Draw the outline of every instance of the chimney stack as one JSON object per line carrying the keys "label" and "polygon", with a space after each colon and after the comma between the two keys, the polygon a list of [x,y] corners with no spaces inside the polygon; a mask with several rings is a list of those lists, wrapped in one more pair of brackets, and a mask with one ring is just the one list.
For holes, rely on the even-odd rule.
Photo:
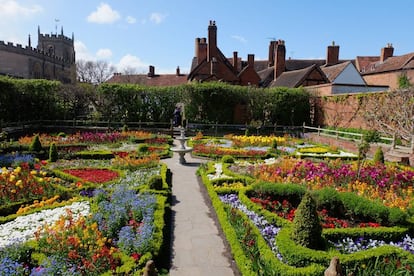
{"label": "chimney stack", "polygon": [[254,54],[248,54],[248,66],[252,68],[254,68]]}
{"label": "chimney stack", "polygon": [[176,71],[176,76],[180,76],[181,74],[180,75],[180,70],[179,66],[177,66]]}
{"label": "chimney stack", "polygon": [[155,73],[155,67],[151,65],[149,67],[149,71],[147,75],[149,77],[154,77]]}
{"label": "chimney stack", "polygon": [[272,42],[271,40],[269,45],[268,60],[268,67],[272,67],[274,64],[275,50],[275,46],[277,42],[277,41],[272,40]]}
{"label": "chimney stack", "polygon": [[386,47],[382,48],[381,51],[380,62],[383,62],[390,57],[394,56],[393,55],[394,48],[393,47],[391,43],[388,43]]}
{"label": "chimney stack", "polygon": [[212,58],[216,56],[217,54],[217,28],[215,22],[215,21],[210,20],[210,23],[208,27],[208,45],[207,60],[208,62],[212,60]]}
{"label": "chimney stack", "polygon": [[234,69],[234,73],[235,71],[237,74],[238,70],[238,53],[239,52],[235,51],[233,53],[233,64],[232,64]]}
{"label": "chimney stack", "polygon": [[275,47],[274,58],[274,79],[276,79],[285,71],[286,61],[285,59],[286,55],[285,41],[283,40],[278,40],[276,43]]}
{"label": "chimney stack", "polygon": [[197,59],[197,64],[200,64],[207,56],[207,47],[206,38],[196,38],[195,43],[195,56]]}
{"label": "chimney stack", "polygon": [[333,40],[332,45],[331,45],[327,47],[327,51],[326,64],[328,66],[338,64],[339,60],[339,45],[335,45],[335,43]]}

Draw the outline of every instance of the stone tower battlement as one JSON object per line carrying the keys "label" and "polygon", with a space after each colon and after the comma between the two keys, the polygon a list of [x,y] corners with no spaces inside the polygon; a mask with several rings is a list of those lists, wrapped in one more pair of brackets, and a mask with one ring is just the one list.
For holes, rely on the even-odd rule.
{"label": "stone tower battlement", "polygon": [[0,41],[0,75],[7,75],[20,78],[42,78],[61,81],[65,83],[74,83],[76,80],[76,65],[74,45],[74,34],[71,39],[63,34],[63,27],[60,34],[41,34],[38,26],[38,42],[37,47],[32,47],[31,38],[29,34],[28,41],[28,45],[24,47],[20,44],[16,44],[9,42]]}

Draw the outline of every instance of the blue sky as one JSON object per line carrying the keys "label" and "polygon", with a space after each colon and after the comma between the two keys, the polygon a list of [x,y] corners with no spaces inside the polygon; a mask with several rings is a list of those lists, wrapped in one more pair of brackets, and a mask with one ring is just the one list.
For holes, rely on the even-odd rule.
{"label": "blue sky", "polygon": [[28,34],[32,36],[32,45],[37,45],[37,27],[40,26],[41,33],[59,33],[63,26],[65,36],[70,36],[74,33],[77,59],[92,60],[105,60],[117,67],[117,71],[122,72],[131,67],[137,73],[147,73],[149,64],[155,66],[156,73],[174,73],[178,65],[183,73],[189,73],[191,62],[194,55],[194,42],[196,37],[207,37],[207,28],[210,20],[215,20],[218,30],[218,45],[225,56],[232,57],[233,51],[237,51],[239,56],[245,60],[248,54],[255,54],[255,59],[267,59],[269,41],[273,39],[285,39],[287,57],[300,59],[315,58],[326,58],[326,47],[334,41],[336,45],[340,45],[340,59],[352,59],[358,56],[379,56],[381,48],[390,42],[395,47],[394,56],[414,52],[414,40],[412,36],[414,1],[410,0],[383,1],[379,0],[294,0],[261,0],[257,1],[243,0],[234,1],[226,0],[201,1],[197,0],[109,0],[105,1],[85,0],[0,0],[0,40],[28,45]]}

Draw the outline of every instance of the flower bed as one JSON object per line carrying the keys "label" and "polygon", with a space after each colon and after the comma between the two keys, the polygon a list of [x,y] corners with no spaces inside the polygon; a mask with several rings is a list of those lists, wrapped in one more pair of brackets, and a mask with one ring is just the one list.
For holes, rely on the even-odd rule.
{"label": "flower bed", "polygon": [[200,156],[218,159],[224,155],[229,155],[240,158],[261,159],[268,158],[272,156],[289,155],[299,157],[311,157],[325,159],[325,158],[338,159],[356,159],[357,155],[352,153],[343,151],[339,149],[323,146],[318,146],[309,144],[305,144],[302,140],[286,136],[282,137],[274,136],[245,136],[227,135],[222,138],[215,138],[205,137],[201,135],[198,135],[189,141],[193,147],[193,154]]}
{"label": "flower bed", "polygon": [[[117,154],[113,160],[59,160],[33,169],[25,166],[1,169],[0,184],[6,183],[10,190],[26,188],[27,196],[21,190],[21,199],[16,198],[16,208],[8,208],[7,217],[0,217],[0,234],[2,238],[0,245],[0,274],[7,272],[7,275],[83,275],[120,274],[125,275],[140,274],[146,262],[152,258],[162,268],[167,262],[160,256],[168,246],[164,244],[165,217],[166,203],[171,193],[166,166],[159,163],[159,157],[151,156],[140,158],[133,158],[128,154]],[[100,143],[116,142],[132,136],[123,134],[100,135],[88,134],[87,138]],[[136,132],[133,139],[154,142],[165,142],[154,135],[140,136],[144,133]],[[40,183],[44,185],[43,190],[51,193],[37,194],[37,190],[30,190],[29,187],[38,187]],[[51,171],[68,180],[64,181],[50,175]],[[165,146],[154,143],[155,150]],[[79,141],[68,137],[70,143]],[[79,139],[86,135],[74,135]],[[83,206],[79,210],[74,206]],[[21,205],[23,199],[26,204]]]}
{"label": "flower bed", "polygon": [[[237,162],[225,168],[212,162],[199,170],[212,200],[223,229],[231,246],[234,257],[244,275],[254,275],[255,271],[261,271],[266,275],[271,275],[278,271],[284,275],[321,275],[333,256],[339,256],[342,265],[346,273],[364,273],[363,267],[375,270],[388,271],[389,275],[396,273],[410,273],[411,267],[414,263],[412,252],[414,248],[411,237],[406,235],[409,233],[408,221],[403,220],[408,217],[402,210],[377,206],[375,202],[353,198],[359,196],[354,193],[338,191],[330,188],[314,192],[318,203],[331,208],[319,208],[319,215],[325,227],[323,231],[323,237],[329,241],[329,251],[316,251],[296,245],[291,239],[294,210],[307,187],[299,181],[299,185],[269,183],[265,185],[258,183],[252,185],[233,187],[229,189],[218,188],[214,182],[218,179],[235,178],[240,171],[254,177],[255,168],[270,166],[275,169],[277,162],[261,163],[257,166],[251,163]],[[335,212],[343,207],[354,208],[352,212],[347,211],[343,214],[354,214],[347,220],[343,217],[332,217],[331,211]],[[391,267],[386,268],[379,263],[387,262]],[[251,169],[240,169],[240,163],[244,166]],[[386,225],[397,225],[392,227],[383,227],[382,222]],[[405,267],[400,267],[397,263],[405,263]],[[338,207],[339,202],[343,202],[344,206]],[[276,191],[270,192],[274,187],[278,187]],[[363,220],[372,216],[373,220]],[[261,243],[266,242],[266,249]],[[360,220],[355,217],[363,215]],[[268,172],[267,177],[273,176]],[[268,234],[274,235],[269,239]],[[282,166],[278,170],[286,169]],[[229,195],[236,192],[240,197],[235,194]],[[276,169],[274,174],[279,173]],[[290,169],[291,174],[295,171]],[[398,211],[398,215],[393,214]]]}

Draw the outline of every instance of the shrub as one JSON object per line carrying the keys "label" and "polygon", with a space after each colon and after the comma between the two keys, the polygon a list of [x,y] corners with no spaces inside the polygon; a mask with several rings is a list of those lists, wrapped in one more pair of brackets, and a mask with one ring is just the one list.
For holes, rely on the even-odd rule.
{"label": "shrub", "polygon": [[345,214],[344,206],[338,192],[333,188],[325,188],[314,192],[314,194],[316,203],[319,210],[324,209],[329,210],[330,214],[335,215]]}
{"label": "shrub", "polygon": [[315,249],[319,249],[323,248],[324,242],[322,238],[322,228],[317,212],[315,200],[314,200],[308,191],[304,196],[295,213],[295,217],[293,223],[293,229],[291,235],[292,238],[296,243],[308,248]]}
{"label": "shrub", "polygon": [[224,155],[221,160],[223,162],[221,163],[226,163],[231,164],[235,162],[234,157],[230,155]]}
{"label": "shrub", "polygon": [[54,142],[52,143],[51,144],[49,150],[49,161],[52,162],[56,162],[58,159],[58,152],[56,144]]}
{"label": "shrub", "polygon": [[381,147],[378,147],[374,155],[373,161],[376,163],[384,163],[384,155],[383,151]]}
{"label": "shrub", "polygon": [[349,215],[358,217],[361,220],[367,220],[372,221],[383,224],[388,224],[389,209],[385,206],[380,203],[361,197],[351,192],[343,192],[339,194],[339,195]]}
{"label": "shrub", "polygon": [[148,144],[140,144],[138,147],[138,152],[141,153],[147,153],[149,148]]}
{"label": "shrub", "polygon": [[163,185],[163,181],[161,176],[159,175],[153,175],[149,180],[148,185],[150,189],[158,190],[162,190]]}
{"label": "shrub", "polygon": [[286,199],[294,206],[298,206],[303,196],[306,192],[306,188],[302,185],[290,183],[280,183],[262,182],[258,182],[252,186],[251,190],[248,191],[248,197],[256,196],[263,197],[269,196],[275,200],[281,200]]}
{"label": "shrub", "polygon": [[277,150],[277,141],[274,139],[272,143],[272,148],[275,150]]}
{"label": "shrub", "polygon": [[42,151],[42,147],[39,136],[37,133],[33,138],[31,145],[29,147],[29,151],[38,152]]}

